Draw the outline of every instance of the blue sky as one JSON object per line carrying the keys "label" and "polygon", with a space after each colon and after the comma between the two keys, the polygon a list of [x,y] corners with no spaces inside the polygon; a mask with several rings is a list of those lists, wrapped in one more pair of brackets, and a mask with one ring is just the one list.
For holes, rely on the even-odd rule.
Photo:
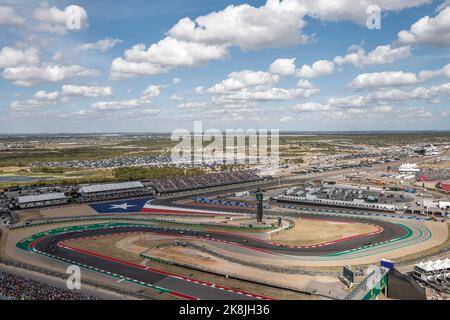
{"label": "blue sky", "polygon": [[[0,0],[0,133],[111,132],[169,132],[177,128],[193,129],[193,121],[204,121],[203,128],[259,128],[306,131],[363,130],[450,130],[450,1],[423,0],[292,0],[246,1],[204,0],[60,1],[47,2]],[[367,26],[369,4],[380,8],[381,28],[370,30]],[[66,23],[71,19],[80,23],[74,31]]]}

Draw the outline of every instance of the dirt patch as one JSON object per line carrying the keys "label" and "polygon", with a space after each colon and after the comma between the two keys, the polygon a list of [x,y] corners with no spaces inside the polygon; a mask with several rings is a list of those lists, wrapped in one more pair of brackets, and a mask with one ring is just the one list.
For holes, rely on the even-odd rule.
{"label": "dirt patch", "polygon": [[[67,244],[81,249],[101,253],[116,258],[139,264],[143,264],[143,259],[137,252],[129,252],[125,250],[125,243],[135,246],[146,246],[152,250],[159,250],[160,245],[174,242],[174,238],[166,239],[152,239],[151,235],[142,234],[142,235],[137,234],[135,235],[121,235],[106,237],[94,237],[87,239],[81,239],[66,242]],[[163,264],[158,262],[145,260],[145,265],[151,267],[200,280],[206,281],[235,289],[247,291],[280,299],[292,299],[296,300],[303,299],[316,299],[316,297],[287,290],[280,289],[236,279],[228,278],[206,272],[197,271],[189,268],[172,265]],[[191,252],[183,256],[189,257],[190,261],[196,261],[201,265],[207,263],[214,263],[214,259],[198,252]],[[217,268],[221,267],[220,262],[217,262]],[[121,242],[121,245],[116,245]],[[160,248],[167,248],[165,246]]]}
{"label": "dirt patch", "polygon": [[324,242],[354,236],[361,234],[373,232],[377,230],[376,226],[368,224],[358,223],[345,223],[321,220],[295,219],[295,225],[293,228],[286,230],[281,230],[270,234],[270,240],[291,245],[305,245]]}

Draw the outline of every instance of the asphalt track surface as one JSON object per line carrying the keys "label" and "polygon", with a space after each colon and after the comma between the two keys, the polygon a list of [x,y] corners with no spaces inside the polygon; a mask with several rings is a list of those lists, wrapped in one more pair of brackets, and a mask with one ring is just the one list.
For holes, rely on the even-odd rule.
{"label": "asphalt track surface", "polygon": [[136,232],[151,233],[187,238],[198,238],[213,241],[227,242],[231,246],[245,247],[249,250],[255,250],[269,254],[278,254],[296,256],[322,256],[360,247],[364,245],[395,239],[406,235],[406,230],[397,224],[381,220],[335,216],[324,217],[319,215],[308,214],[308,219],[318,219],[330,221],[357,223],[368,223],[376,225],[382,228],[382,232],[355,238],[345,239],[341,241],[317,247],[292,247],[276,245],[266,241],[231,233],[212,231],[196,231],[179,228],[175,229],[146,225],[121,226],[112,228],[88,230],[51,235],[41,238],[33,245],[35,250],[55,257],[62,260],[74,261],[81,265],[85,265],[102,270],[141,282],[176,292],[179,296],[190,299],[208,299],[221,300],[244,299],[257,299],[257,295],[233,291],[187,280],[158,270],[146,268],[121,261],[117,261],[98,254],[76,250],[72,247],[64,245],[64,241],[85,237],[105,236],[120,233]]}

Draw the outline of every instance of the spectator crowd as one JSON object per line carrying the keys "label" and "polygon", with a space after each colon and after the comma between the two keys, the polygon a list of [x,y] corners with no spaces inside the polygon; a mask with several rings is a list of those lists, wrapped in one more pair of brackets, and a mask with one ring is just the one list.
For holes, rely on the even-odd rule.
{"label": "spectator crowd", "polygon": [[61,289],[47,284],[0,271],[0,298],[14,300],[96,300],[96,298],[68,290]]}
{"label": "spectator crowd", "polygon": [[254,170],[243,170],[239,171],[232,171],[215,173],[193,176],[184,176],[169,178],[147,180],[144,184],[153,186],[158,192],[169,192],[180,191],[217,186],[239,183],[245,182],[256,181],[260,179]]}

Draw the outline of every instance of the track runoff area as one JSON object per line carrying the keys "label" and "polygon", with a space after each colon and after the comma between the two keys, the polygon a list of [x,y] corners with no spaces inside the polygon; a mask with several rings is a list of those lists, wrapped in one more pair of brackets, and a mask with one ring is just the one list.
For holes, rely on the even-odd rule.
{"label": "track runoff area", "polygon": [[[350,264],[360,259],[412,246],[428,240],[432,237],[432,232],[423,221],[413,221],[406,219],[392,219],[381,215],[377,217],[329,211],[325,213],[302,211],[282,212],[285,218],[299,217],[303,219],[322,220],[340,223],[361,223],[376,226],[374,231],[325,242],[305,245],[288,245],[230,231],[215,231],[199,227],[195,230],[191,227],[178,226],[168,228],[150,224],[115,222],[89,224],[60,228],[55,227],[43,232],[32,235],[17,243],[17,247],[35,254],[43,255],[50,259],[55,259],[142,286],[154,289],[181,298],[192,300],[206,299],[221,300],[254,299],[266,300],[272,298],[252,293],[225,287],[129,262],[105,255],[99,250],[95,252],[77,248],[68,244],[69,240],[86,239],[136,233],[168,236],[180,239],[193,239],[222,244],[230,248],[230,252],[237,249],[251,257],[269,256],[312,265],[335,265],[341,263]],[[99,213],[132,213],[143,212],[156,215],[205,216],[225,215],[224,211],[218,211],[193,208],[186,208],[158,205],[145,200],[125,200],[109,203],[92,204],[91,207]],[[229,211],[229,215],[237,214]],[[138,216],[133,213],[133,219]],[[135,201],[142,201],[138,205]]]}

